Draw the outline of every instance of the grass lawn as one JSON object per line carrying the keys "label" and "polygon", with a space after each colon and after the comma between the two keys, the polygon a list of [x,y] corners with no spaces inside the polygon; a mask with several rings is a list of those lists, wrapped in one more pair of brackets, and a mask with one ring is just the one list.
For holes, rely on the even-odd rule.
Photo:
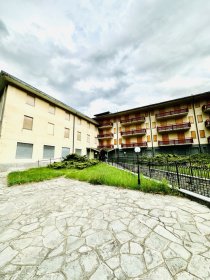
{"label": "grass lawn", "polygon": [[159,182],[145,178],[146,177],[141,176],[141,187],[138,186],[137,181],[137,176],[128,172],[121,170],[111,166],[104,163],[100,163],[98,164],[81,170],[77,169],[61,169],[57,170],[46,167],[29,169],[25,171],[11,172],[8,176],[8,186],[10,186],[18,184],[22,184],[30,182],[37,182],[63,176],[67,178],[79,180],[88,182],[92,184],[100,184],[112,186],[122,187],[132,189],[139,189],[145,192],[149,192],[167,194],[177,194],[177,192],[173,190],[169,187],[165,181]]}

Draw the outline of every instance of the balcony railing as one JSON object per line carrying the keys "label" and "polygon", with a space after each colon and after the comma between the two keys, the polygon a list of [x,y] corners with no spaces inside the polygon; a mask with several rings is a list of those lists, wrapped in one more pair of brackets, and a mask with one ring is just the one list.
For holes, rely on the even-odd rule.
{"label": "balcony railing", "polygon": [[101,134],[97,135],[97,138],[100,139],[105,139],[112,138],[113,137],[113,133],[108,133],[110,134]]}
{"label": "balcony railing", "polygon": [[109,128],[113,126],[113,123],[111,122],[106,122],[99,124],[99,127],[97,128],[101,129],[105,128]]}
{"label": "balcony railing", "polygon": [[143,116],[139,116],[141,117],[129,118],[123,120],[122,118],[120,121],[121,125],[127,125],[137,123],[141,123],[145,122],[145,117]]}
{"label": "balcony railing", "polygon": [[98,146],[98,149],[113,149],[114,147],[114,145],[102,145]]}
{"label": "balcony railing", "polygon": [[207,113],[210,112],[210,103],[203,105],[202,108],[203,112]]}
{"label": "balcony railing", "polygon": [[191,123],[189,122],[190,123],[185,123],[173,125],[163,126],[159,126],[157,127],[157,131],[160,133],[166,132],[170,132],[183,130],[187,130],[191,127]]}
{"label": "balcony railing", "polygon": [[210,119],[207,119],[205,122],[205,126],[206,128],[210,128]]}
{"label": "balcony railing", "polygon": [[168,140],[162,141],[158,141],[158,145],[161,146],[167,146],[182,145],[189,145],[193,143],[193,138],[187,138],[183,139],[178,139]]}
{"label": "balcony railing", "polygon": [[135,135],[142,135],[146,134],[146,129],[139,129],[141,130],[137,130],[125,131],[121,132],[121,134],[123,137],[127,137]]}
{"label": "balcony railing", "polygon": [[158,113],[154,116],[156,116],[156,119],[161,119],[172,118],[177,117],[188,114],[188,108],[183,108],[185,109],[181,109],[173,110],[161,113]]}
{"label": "balcony railing", "polygon": [[147,142],[141,142],[139,143],[133,143],[125,144],[121,144],[121,148],[127,148],[142,147],[147,147]]}

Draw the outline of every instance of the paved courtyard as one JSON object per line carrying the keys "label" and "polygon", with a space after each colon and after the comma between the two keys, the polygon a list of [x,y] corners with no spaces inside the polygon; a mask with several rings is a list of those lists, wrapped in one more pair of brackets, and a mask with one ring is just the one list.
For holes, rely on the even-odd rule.
{"label": "paved courtyard", "polygon": [[173,280],[210,279],[210,209],[184,198],[146,194],[140,192],[105,186],[96,186],[76,181],[60,178],[54,180],[7,188],[1,179],[0,188],[0,279],[26,280],[31,279],[47,280],[84,279],[99,280],[108,279]]}

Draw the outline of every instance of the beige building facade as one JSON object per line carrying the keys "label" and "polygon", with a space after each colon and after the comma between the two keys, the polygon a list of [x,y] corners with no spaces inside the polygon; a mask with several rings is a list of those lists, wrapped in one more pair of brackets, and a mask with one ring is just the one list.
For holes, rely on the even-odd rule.
{"label": "beige building facade", "polygon": [[70,153],[75,153],[93,158],[98,144],[97,133],[98,135],[97,122],[70,107],[6,73],[1,71],[0,78],[0,170],[11,166],[32,165],[41,164],[46,161],[54,160],[58,160]]}

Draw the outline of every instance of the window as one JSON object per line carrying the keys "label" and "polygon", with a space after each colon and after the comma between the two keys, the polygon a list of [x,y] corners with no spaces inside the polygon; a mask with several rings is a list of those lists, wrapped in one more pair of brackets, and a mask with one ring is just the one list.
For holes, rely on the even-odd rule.
{"label": "window", "polygon": [[149,123],[146,123],[146,128],[149,129]]}
{"label": "window", "polygon": [[80,141],[81,141],[81,132],[78,131],[77,134],[77,140]]}
{"label": "window", "polygon": [[190,123],[193,124],[194,123],[194,119],[193,116],[189,116],[188,118]]}
{"label": "window", "polygon": [[70,121],[70,113],[66,112],[65,113],[65,120]]}
{"label": "window", "polygon": [[117,145],[117,139],[114,139],[114,145]]}
{"label": "window", "polygon": [[197,115],[198,123],[204,122],[203,121],[202,115]]}
{"label": "window", "polygon": [[153,141],[156,142],[157,142],[157,135],[153,135]]}
{"label": "window", "polygon": [[46,159],[53,159],[54,157],[54,155],[55,147],[53,146],[44,145],[43,150],[43,158]]}
{"label": "window", "polygon": [[205,131],[204,130],[200,130],[200,138],[205,138]]}
{"label": "window", "polygon": [[70,129],[69,128],[65,128],[64,131],[64,138],[69,138],[70,136]]}
{"label": "window", "polygon": [[192,109],[192,104],[190,102],[188,105],[188,109]]}
{"label": "window", "polygon": [[61,153],[62,158],[64,158],[68,155],[70,154],[70,148],[66,147],[62,147],[62,155]]}
{"label": "window", "polygon": [[90,143],[90,136],[91,135],[87,134],[87,143]]}
{"label": "window", "polygon": [[152,128],[156,128],[156,122],[152,122]]}
{"label": "window", "polygon": [[22,143],[18,142],[17,144],[16,153],[16,158],[19,159],[30,159],[32,158],[33,148],[33,144],[26,143]]}
{"label": "window", "polygon": [[33,124],[33,118],[28,116],[24,116],[23,127],[23,129],[32,130]]}
{"label": "window", "polygon": [[122,138],[119,138],[119,143],[121,146],[122,142]]}
{"label": "window", "polygon": [[78,155],[81,155],[82,154],[82,150],[80,149],[75,149],[75,153]]}
{"label": "window", "polygon": [[114,128],[114,133],[116,133],[116,128]]}
{"label": "window", "polygon": [[26,104],[33,106],[35,106],[35,97],[29,94],[27,94]]}
{"label": "window", "polygon": [[48,123],[48,134],[50,135],[54,135],[54,124],[50,123]]}
{"label": "window", "polygon": [[191,131],[191,137],[194,139],[196,139],[196,132],[195,131]]}
{"label": "window", "polygon": [[195,103],[195,108],[199,108],[200,107],[200,103],[198,102]]}
{"label": "window", "polygon": [[150,135],[147,135],[147,142],[150,142],[151,140],[151,139]]}
{"label": "window", "polygon": [[49,110],[47,111],[51,114],[55,114],[55,106],[51,105],[49,105]]}

